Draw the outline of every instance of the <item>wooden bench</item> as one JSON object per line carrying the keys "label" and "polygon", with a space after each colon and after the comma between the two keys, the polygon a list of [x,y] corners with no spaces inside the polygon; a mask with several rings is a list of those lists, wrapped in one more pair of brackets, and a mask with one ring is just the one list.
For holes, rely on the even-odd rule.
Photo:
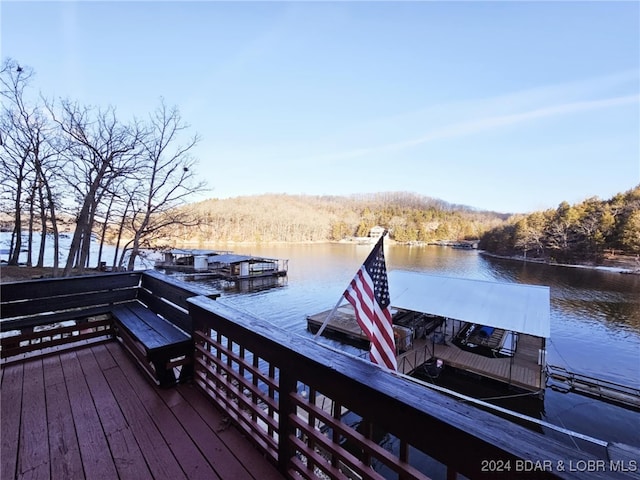
{"label": "wooden bench", "polygon": [[114,318],[116,335],[122,339],[123,343],[136,357],[161,387],[169,387],[176,383],[174,368],[181,365],[180,381],[188,380],[192,372],[193,342],[191,336],[138,302],[133,302],[112,307],[111,313]]}
{"label": "wooden bench", "polygon": [[206,296],[214,298],[219,295],[194,284],[188,284],[151,270],[142,272],[124,272],[8,283],[2,285],[0,330],[11,333],[0,338],[0,362],[4,364],[21,360],[29,356],[58,352],[64,349],[101,341],[119,340],[157,384],[164,387],[177,383],[173,368],[180,367],[179,380],[185,380],[192,375],[193,368],[192,359],[194,347],[191,336],[193,328],[187,299],[194,296]]}

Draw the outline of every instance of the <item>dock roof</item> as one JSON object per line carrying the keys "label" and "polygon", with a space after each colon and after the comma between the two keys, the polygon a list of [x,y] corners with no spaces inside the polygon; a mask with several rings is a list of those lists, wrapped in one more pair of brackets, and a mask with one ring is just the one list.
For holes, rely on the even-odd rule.
{"label": "dock roof", "polygon": [[250,261],[261,262],[277,262],[277,259],[273,259],[261,257],[257,257],[248,255],[232,254],[223,254],[219,255],[216,255],[209,258],[209,261],[219,263],[226,264],[230,264]]}
{"label": "dock roof", "polygon": [[189,255],[200,256],[217,255],[223,253],[229,253],[226,251],[213,250],[201,249],[180,249],[177,248],[164,251],[167,253],[170,253],[174,255]]}
{"label": "dock roof", "polygon": [[546,338],[550,338],[550,287],[511,283],[502,283],[490,281],[439,276],[398,270],[388,272],[391,306],[507,330]]}

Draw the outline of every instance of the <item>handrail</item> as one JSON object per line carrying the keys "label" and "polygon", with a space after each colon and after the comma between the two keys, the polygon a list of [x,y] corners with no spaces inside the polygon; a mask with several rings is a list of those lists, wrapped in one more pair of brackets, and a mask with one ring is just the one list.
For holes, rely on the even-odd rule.
{"label": "handrail", "polygon": [[[204,296],[195,296],[188,299],[169,285],[160,285],[159,290],[171,291],[170,297],[188,307],[189,322],[195,343],[194,381],[289,478],[408,478],[424,480],[432,475],[455,477],[458,472],[470,478],[529,476],[533,478],[632,478],[633,473],[600,468],[604,459],[582,451],[432,390],[345,353],[340,353]],[[19,287],[11,287],[14,295],[9,298],[18,314],[20,301],[31,312],[34,304]],[[61,341],[86,326],[79,323],[59,332]],[[72,296],[83,292],[78,291],[64,297],[62,303],[69,304]],[[88,295],[83,312],[93,311]],[[30,324],[22,334],[31,341]],[[92,280],[84,285],[89,290],[96,287]],[[40,327],[50,320],[50,315],[41,320]],[[63,281],[53,283],[64,291]],[[51,331],[43,331],[42,338],[50,336]],[[560,468],[574,464],[578,469]],[[579,468],[596,464],[596,469]],[[78,281],[69,283],[79,289]],[[50,306],[56,306],[52,296]],[[22,300],[13,297],[24,295]]]}
{"label": "handrail", "polygon": [[402,478],[425,479],[432,474],[441,475],[446,469],[448,477],[455,478],[457,472],[471,478],[487,478],[524,476],[543,478],[625,478],[625,472],[592,469],[579,471],[561,468],[569,465],[600,464],[601,459],[504,419],[426,388],[365,361],[327,349],[307,338],[293,334],[230,306],[201,297],[194,297],[188,300],[195,331],[196,352],[195,381],[202,391],[230,415],[232,419],[282,471],[292,478]]}
{"label": "handrail", "polygon": [[1,284],[0,313],[0,358],[6,363],[91,342],[106,341],[113,338],[112,320],[110,312],[114,305],[139,300],[146,304],[154,311],[186,331],[191,332],[191,322],[187,310],[186,298],[197,295],[217,296],[197,286],[172,279],[153,271],[135,271],[26,281]]}

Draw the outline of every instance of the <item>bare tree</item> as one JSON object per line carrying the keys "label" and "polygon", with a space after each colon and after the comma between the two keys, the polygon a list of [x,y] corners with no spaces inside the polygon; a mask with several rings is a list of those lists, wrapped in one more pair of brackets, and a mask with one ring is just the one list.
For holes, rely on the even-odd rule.
{"label": "bare tree", "polygon": [[193,225],[197,223],[187,210],[178,208],[185,204],[188,196],[205,189],[205,183],[196,179],[194,167],[196,162],[190,153],[199,141],[198,134],[183,138],[189,126],[182,119],[176,107],[168,108],[162,100],[160,106],[150,115],[149,126],[144,142],[144,152],[135,175],[139,187],[130,191],[127,213],[127,229],[132,236],[122,252],[121,264],[125,253],[129,253],[127,269],[132,271],[142,248],[152,246],[153,240],[159,238],[163,230],[178,225]]}
{"label": "bare tree", "polygon": [[25,90],[29,85],[34,74],[32,68],[20,66],[15,60],[7,59],[3,63],[0,73],[0,82],[1,94],[4,100],[0,117],[1,130],[3,134],[0,140],[0,168],[2,172],[4,192],[9,194],[13,200],[14,214],[14,222],[12,248],[9,263],[17,265],[22,246],[23,207],[29,212],[28,223],[28,263],[31,264],[33,233],[37,206],[41,235],[40,249],[38,257],[38,267],[44,264],[44,253],[49,221],[54,235],[54,275],[57,268],[58,246],[56,204],[52,184],[57,172],[57,153],[52,145],[54,134],[50,123],[39,104],[29,105],[25,99]]}
{"label": "bare tree", "polygon": [[98,109],[83,107],[67,100],[61,102],[61,111],[57,114],[52,105],[48,106],[50,113],[59,127],[66,142],[66,151],[68,156],[67,177],[70,186],[75,190],[79,208],[76,217],[76,225],[64,271],[65,276],[69,275],[74,266],[81,271],[87,266],[93,228],[99,205],[116,178],[130,176],[137,168],[136,163],[141,152],[143,133],[138,123],[124,125],[116,117],[114,108]]}

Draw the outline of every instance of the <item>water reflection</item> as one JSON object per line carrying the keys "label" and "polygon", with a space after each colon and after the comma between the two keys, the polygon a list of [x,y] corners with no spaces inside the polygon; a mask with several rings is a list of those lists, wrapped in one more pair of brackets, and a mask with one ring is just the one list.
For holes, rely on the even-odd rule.
{"label": "water reflection", "polygon": [[[640,385],[640,276],[585,269],[532,264],[490,257],[477,252],[432,246],[416,247],[389,245],[385,249],[388,269],[401,269],[438,275],[549,286],[551,298],[551,338],[547,344],[547,361],[551,364],[565,367],[570,370],[629,385]],[[224,291],[220,300],[308,338],[313,338],[306,328],[306,316],[333,308],[372,247],[337,244],[245,246],[223,245],[206,245],[210,248],[232,250],[236,253],[289,259],[288,283],[280,288],[248,292]],[[640,447],[640,414],[572,394],[563,394],[546,389],[544,404],[531,407],[516,401],[529,415],[606,440],[613,439]],[[358,355],[367,356],[364,351],[322,338],[322,342]],[[545,434],[570,442],[563,434],[545,430]],[[481,397],[487,398],[482,392],[475,392]]]}

